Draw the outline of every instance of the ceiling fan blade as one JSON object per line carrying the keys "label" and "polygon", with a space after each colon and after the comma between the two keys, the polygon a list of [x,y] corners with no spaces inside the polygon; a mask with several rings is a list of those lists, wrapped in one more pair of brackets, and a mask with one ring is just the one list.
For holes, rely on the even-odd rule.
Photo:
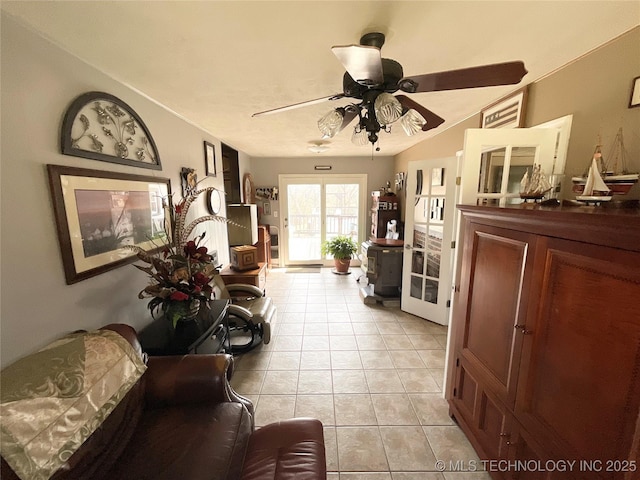
{"label": "ceiling fan blade", "polygon": [[349,45],[345,46],[336,46],[332,47],[332,51],[343,65],[345,69],[356,82],[365,86],[371,86],[383,84],[384,80],[380,49],[372,46],[354,45]]}
{"label": "ceiling fan blade", "polygon": [[509,62],[473,67],[463,69],[446,71],[403,78],[399,83],[400,89],[409,93],[438,91],[504,85],[519,83],[527,72],[522,61]]}
{"label": "ceiling fan blade", "polygon": [[307,101],[302,102],[272,109],[252,114],[252,117],[262,116],[271,114],[278,113],[303,107],[316,104],[322,103],[326,101],[336,100],[344,97],[345,95],[342,93]]}
{"label": "ceiling fan blade", "polygon": [[445,120],[408,97],[404,95],[396,95],[396,97],[401,104],[408,109],[414,109],[423,116],[427,123],[422,127],[422,131],[427,131],[431,129],[435,128],[442,124]]}

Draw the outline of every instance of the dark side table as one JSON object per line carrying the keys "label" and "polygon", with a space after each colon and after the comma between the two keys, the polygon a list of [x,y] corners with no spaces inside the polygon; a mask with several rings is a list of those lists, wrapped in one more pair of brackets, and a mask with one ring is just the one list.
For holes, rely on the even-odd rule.
{"label": "dark side table", "polygon": [[198,317],[192,321],[178,322],[175,331],[168,320],[161,316],[140,331],[138,335],[143,351],[150,355],[158,356],[165,355],[198,354],[210,354],[230,352],[230,343],[227,316],[230,300],[212,300],[208,302],[209,309],[206,305],[201,306]]}

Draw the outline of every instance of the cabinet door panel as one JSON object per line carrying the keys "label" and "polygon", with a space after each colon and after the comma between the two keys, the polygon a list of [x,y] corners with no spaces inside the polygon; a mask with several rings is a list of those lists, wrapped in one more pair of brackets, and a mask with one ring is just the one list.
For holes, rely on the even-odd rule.
{"label": "cabinet door panel", "polygon": [[456,367],[455,386],[453,390],[453,394],[451,400],[456,409],[456,416],[459,417],[461,416],[463,421],[470,426],[475,425],[476,400],[478,393],[478,383],[474,377],[467,371],[465,362],[459,360]]}
{"label": "cabinet door panel", "polygon": [[471,364],[475,372],[507,406],[513,407],[522,338],[514,326],[524,323],[528,298],[529,278],[525,273],[533,263],[533,245],[535,236],[498,228],[483,226],[477,228],[466,238],[465,255],[469,257],[470,272],[463,281],[462,287],[468,294],[465,312],[465,332],[463,337],[462,354]]}
{"label": "cabinet door panel", "polygon": [[477,430],[478,440],[483,446],[488,458],[494,459],[499,458],[505,458],[507,445],[509,438],[508,424],[507,420],[511,415],[500,402],[496,401],[489,395],[487,391],[482,390],[479,397]]}
{"label": "cabinet door panel", "polygon": [[466,363],[463,358],[457,366],[455,395],[452,399],[458,417],[473,431],[474,441],[477,441],[481,448],[482,454],[485,458],[494,459],[505,457],[506,453],[504,450],[508,436],[507,417],[511,415],[504,406],[479,385],[473,376],[466,368]]}
{"label": "cabinet door panel", "polygon": [[[575,478],[571,468],[567,468],[563,471],[552,471],[557,464],[553,463],[548,464],[553,468],[545,469],[551,471],[542,471],[550,457],[547,453],[543,452],[541,448],[521,427],[515,419],[509,427],[511,434],[509,444],[508,458],[510,467],[508,478],[515,480],[566,480]],[[574,463],[573,469],[578,470]]]}
{"label": "cabinet door panel", "polygon": [[637,422],[629,422],[629,418],[637,419],[640,411],[640,284],[640,261],[637,254],[570,241],[549,240],[544,262],[540,267],[542,292],[533,333],[527,336],[523,348],[516,414],[525,428],[541,441],[555,443],[566,458],[578,458],[603,461],[629,458]]}

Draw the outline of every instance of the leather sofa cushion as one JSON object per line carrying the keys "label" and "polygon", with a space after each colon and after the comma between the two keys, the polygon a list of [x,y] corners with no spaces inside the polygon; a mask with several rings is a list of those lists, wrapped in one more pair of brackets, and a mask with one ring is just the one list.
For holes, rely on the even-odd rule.
{"label": "leather sofa cushion", "polygon": [[323,431],[322,423],[318,420],[309,418],[295,418],[270,424],[256,430],[250,439],[242,475],[242,480],[268,480],[272,479],[289,480],[322,479],[326,478],[326,462]]}
{"label": "leather sofa cushion", "polygon": [[177,406],[159,409],[145,410],[134,435],[118,463],[105,477],[110,479],[163,480],[222,480],[239,478],[245,456],[246,448],[252,431],[250,414],[241,403],[225,402],[213,407],[206,404],[201,405]]}

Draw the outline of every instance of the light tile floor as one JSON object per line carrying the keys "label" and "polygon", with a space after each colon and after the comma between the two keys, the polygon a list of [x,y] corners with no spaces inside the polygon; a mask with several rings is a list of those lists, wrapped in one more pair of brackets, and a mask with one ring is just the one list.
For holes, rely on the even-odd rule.
{"label": "light tile floor", "polygon": [[[352,275],[335,275],[326,267],[319,273],[285,273],[285,269],[272,269],[267,278],[266,293],[275,300],[279,317],[273,326],[272,341],[236,358],[236,369],[231,383],[235,390],[254,401],[257,426],[296,416],[308,416],[320,419],[324,425],[329,480],[483,480],[491,478],[484,472],[457,472],[455,465],[468,469],[481,463],[462,432],[448,416],[448,407],[442,393],[447,328],[405,313],[398,308],[364,304],[359,295],[359,270],[352,269]],[[438,473],[436,460],[445,461],[446,472]]]}

